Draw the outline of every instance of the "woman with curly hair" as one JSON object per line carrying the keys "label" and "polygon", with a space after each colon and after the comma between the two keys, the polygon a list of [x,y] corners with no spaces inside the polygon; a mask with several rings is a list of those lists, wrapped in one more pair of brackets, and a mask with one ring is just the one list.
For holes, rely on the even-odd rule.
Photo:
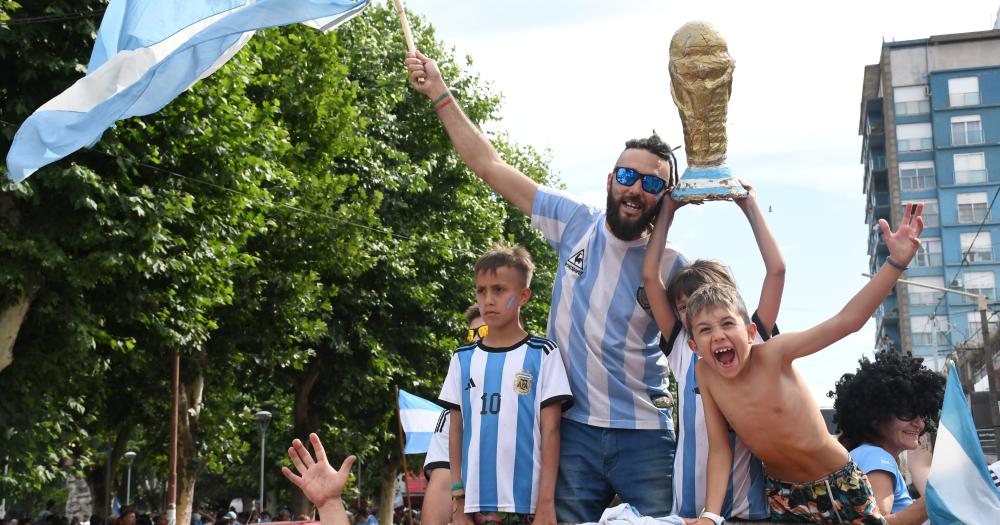
{"label": "woman with curly hair", "polygon": [[905,525],[922,523],[928,519],[924,498],[912,501],[899,468],[899,456],[903,451],[917,449],[920,435],[933,431],[943,402],[944,377],[922,366],[923,359],[888,351],[877,352],[874,361],[864,357],[859,360],[860,367],[855,373],[843,375],[829,396],[834,398],[834,420],[841,433],[839,440],[848,449],[853,460],[867,476],[874,490],[879,507],[889,524]]}

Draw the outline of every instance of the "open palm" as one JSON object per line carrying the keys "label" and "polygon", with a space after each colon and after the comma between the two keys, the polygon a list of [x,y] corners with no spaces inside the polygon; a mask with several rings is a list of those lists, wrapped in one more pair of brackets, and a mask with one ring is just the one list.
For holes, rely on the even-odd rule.
{"label": "open palm", "polygon": [[350,469],[356,457],[352,455],[345,459],[339,470],[334,469],[327,460],[325,450],[318,436],[312,432],[309,439],[316,453],[315,460],[300,440],[295,439],[288,451],[289,456],[299,475],[294,474],[288,467],[282,467],[282,473],[295,485],[301,490],[308,500],[312,502],[317,508],[322,508],[325,503],[335,500],[339,500],[349,477]]}
{"label": "open palm", "polygon": [[890,229],[888,224],[883,218],[878,221],[886,245],[893,260],[905,266],[913,258],[920,246],[919,237],[924,228],[922,216],[923,203],[908,203],[905,207],[904,213],[898,229],[893,233]]}

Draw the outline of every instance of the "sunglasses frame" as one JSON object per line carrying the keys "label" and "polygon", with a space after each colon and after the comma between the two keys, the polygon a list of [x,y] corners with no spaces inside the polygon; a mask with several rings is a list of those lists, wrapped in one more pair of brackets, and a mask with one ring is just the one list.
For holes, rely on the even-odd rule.
{"label": "sunglasses frame", "polygon": [[[616,181],[623,186],[631,186],[641,179],[642,183],[642,190],[653,195],[657,195],[664,191],[668,186],[668,182],[664,179],[656,175],[646,174],[641,173],[634,169],[621,166],[616,166],[613,171]],[[657,182],[659,183],[659,190],[653,191],[647,186],[647,180],[654,184]],[[631,182],[627,181],[631,178]]]}
{"label": "sunglasses frame", "polygon": [[470,344],[476,341],[475,336],[478,335],[480,340],[488,335],[488,325],[484,324],[474,328],[470,328],[467,332],[466,343]]}

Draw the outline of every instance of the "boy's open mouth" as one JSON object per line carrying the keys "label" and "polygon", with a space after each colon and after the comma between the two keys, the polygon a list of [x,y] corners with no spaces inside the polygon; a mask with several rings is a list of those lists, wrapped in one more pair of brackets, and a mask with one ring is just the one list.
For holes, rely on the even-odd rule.
{"label": "boy's open mouth", "polygon": [[730,366],[733,362],[736,356],[735,350],[731,347],[717,349],[713,352],[713,356],[720,365],[725,366]]}

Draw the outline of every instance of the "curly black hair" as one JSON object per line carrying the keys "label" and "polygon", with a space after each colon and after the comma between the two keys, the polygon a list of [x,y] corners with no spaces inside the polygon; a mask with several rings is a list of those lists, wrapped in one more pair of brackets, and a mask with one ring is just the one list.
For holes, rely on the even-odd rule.
{"label": "curly black hair", "polygon": [[873,361],[863,356],[859,361],[859,369],[854,373],[844,374],[827,395],[835,400],[833,420],[841,433],[840,441],[849,451],[865,442],[872,443],[879,439],[878,426],[891,416],[903,417],[920,416],[925,422],[923,433],[935,431],[943,399],[945,378],[922,365],[923,359],[892,351],[878,351]]}
{"label": "curly black hair", "polygon": [[628,140],[625,145],[625,149],[640,149],[645,150],[668,162],[670,169],[670,180],[667,181],[669,189],[676,185],[679,177],[677,170],[677,163],[673,151],[675,150],[662,140],[654,129],[652,135],[645,138],[637,138]]}

